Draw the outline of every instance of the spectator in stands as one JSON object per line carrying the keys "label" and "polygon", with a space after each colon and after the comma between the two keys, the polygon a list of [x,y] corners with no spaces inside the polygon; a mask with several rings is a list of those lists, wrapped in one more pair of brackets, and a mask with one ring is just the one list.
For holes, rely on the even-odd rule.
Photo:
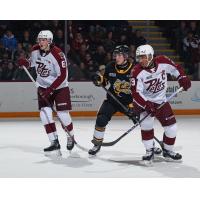
{"label": "spectator in stands", "polygon": [[[22,69],[18,67],[17,67],[15,71],[14,72],[12,80],[21,81],[30,81],[30,79],[24,70],[25,69]],[[35,70],[35,68],[31,68],[30,70],[29,68],[29,71],[33,78],[36,79],[36,75],[37,77]]]}
{"label": "spectator in stands", "polygon": [[136,49],[134,45],[130,45],[129,50],[130,50],[129,55],[129,60],[131,63],[135,63],[135,59],[136,61],[135,57],[135,53]]}
{"label": "spectator in stands", "polygon": [[72,42],[72,47],[77,53],[80,49],[81,45],[85,43],[85,41],[81,33],[76,33],[74,40]]}
{"label": "spectator in stands", "polygon": [[96,63],[95,64],[95,65],[99,65],[104,64],[104,60],[106,55],[105,49],[104,49],[103,45],[99,45],[97,48],[97,50],[95,54],[94,55],[94,59]]}
{"label": "spectator in stands", "polygon": [[10,20],[0,20],[0,36],[1,36],[5,33],[9,26],[10,26],[11,22]]}
{"label": "spectator in stands", "polygon": [[64,51],[64,34],[62,30],[60,29],[59,28],[56,32],[54,39],[55,44]]}
{"label": "spectator in stands", "polygon": [[9,52],[14,52],[16,50],[17,46],[17,41],[14,35],[11,30],[7,30],[3,37],[1,38],[1,42],[6,50],[11,51]]}
{"label": "spectator in stands", "polygon": [[25,57],[26,53],[24,49],[23,50],[23,46],[22,43],[18,43],[17,48],[14,54],[14,60],[17,60],[20,56],[21,55],[23,54],[24,56],[25,58],[26,56]]}
{"label": "spectator in stands", "polygon": [[197,21],[190,21],[189,26],[189,31],[193,33],[193,35],[198,35],[199,33],[199,29],[197,25]]}
{"label": "spectator in stands", "polygon": [[112,61],[112,53],[111,52],[107,52],[105,57],[104,62],[106,64]]}
{"label": "spectator in stands", "polygon": [[3,68],[2,75],[2,80],[6,80],[7,81],[12,80],[15,69],[13,63],[11,62],[6,63],[8,62],[5,63],[6,67]]}
{"label": "spectator in stands", "polygon": [[191,55],[191,51],[190,53],[191,48],[191,44],[193,40],[194,36],[192,32],[188,32],[187,35],[183,40],[183,44],[184,58],[187,60],[185,61],[190,61]]}
{"label": "spectator in stands", "polygon": [[62,26],[60,22],[58,21],[60,20],[52,20],[50,23],[50,30],[51,28],[52,32],[56,32],[57,30],[62,29]]}
{"label": "spectator in stands", "polygon": [[137,49],[138,46],[146,44],[147,41],[146,40],[143,36],[141,30],[136,30],[134,34],[133,35],[131,42],[131,44],[133,44]]}
{"label": "spectator in stands", "polygon": [[183,39],[187,36],[188,30],[187,25],[185,21],[180,21],[180,23],[178,27],[178,29],[177,27],[174,31],[175,38],[174,38],[176,46],[176,49],[179,53],[180,51],[181,56],[183,56]]}
{"label": "spectator in stands", "polygon": [[199,62],[200,61],[199,56],[199,52],[200,40],[198,36],[196,35],[193,37],[193,41],[191,43],[191,65],[192,63],[190,71],[194,78],[195,79],[197,79],[198,75],[197,77],[198,72]]}
{"label": "spectator in stands", "polygon": [[25,30],[23,33],[23,34],[22,38],[19,39],[19,43],[23,44],[22,45],[22,48],[26,51],[28,51],[30,43],[31,44],[33,44],[33,40],[30,35],[29,31]]}
{"label": "spectator in stands", "polygon": [[120,37],[119,42],[118,40],[118,45],[128,45],[129,44],[128,39],[126,35],[127,34],[122,34]]}
{"label": "spectator in stands", "polygon": [[2,61],[4,53],[5,54],[6,53],[5,48],[4,48],[2,43],[0,43],[0,63]]}
{"label": "spectator in stands", "polygon": [[188,32],[187,36],[184,38],[183,42],[184,46],[183,51],[184,49],[184,60],[189,71],[189,73],[193,75],[195,73],[194,64],[195,63],[199,61],[197,59],[196,61],[197,50],[198,52],[198,47],[200,43],[200,38],[199,40],[198,36],[194,36],[192,32]]}
{"label": "spectator in stands", "polygon": [[195,57],[194,70],[194,80],[200,80],[200,45],[198,45],[198,49],[197,49]]}
{"label": "spectator in stands", "polygon": [[81,46],[79,52],[78,50],[79,56],[79,60],[81,61],[85,60],[86,54],[88,49],[86,44],[84,42]]}
{"label": "spectator in stands", "polygon": [[107,33],[107,37],[106,38],[103,42],[103,44],[105,48],[106,51],[108,52],[112,52],[115,46],[115,43],[113,39],[113,32],[111,31]]}
{"label": "spectator in stands", "polygon": [[91,75],[95,72],[97,71],[97,64],[96,66],[92,58],[90,53],[86,53],[85,58],[80,64],[80,68],[84,74],[85,78],[88,80],[92,79],[91,78]]}

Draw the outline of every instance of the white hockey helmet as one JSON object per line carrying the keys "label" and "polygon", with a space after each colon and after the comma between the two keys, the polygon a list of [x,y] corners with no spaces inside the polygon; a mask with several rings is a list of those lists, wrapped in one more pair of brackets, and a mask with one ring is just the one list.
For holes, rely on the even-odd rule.
{"label": "white hockey helmet", "polygon": [[38,35],[37,40],[42,39],[47,39],[49,42],[50,45],[53,41],[53,33],[49,30],[43,30],[41,31],[40,31]]}
{"label": "white hockey helmet", "polygon": [[145,44],[147,45],[142,45],[137,48],[136,51],[136,58],[137,62],[139,60],[139,56],[146,55],[148,59],[148,67],[149,65],[153,59],[154,53],[154,51],[151,45]]}

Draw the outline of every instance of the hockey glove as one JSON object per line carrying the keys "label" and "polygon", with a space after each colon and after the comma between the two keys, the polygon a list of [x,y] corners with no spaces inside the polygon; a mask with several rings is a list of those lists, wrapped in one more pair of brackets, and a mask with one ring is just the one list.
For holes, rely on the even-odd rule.
{"label": "hockey glove", "polygon": [[146,104],[145,109],[148,114],[152,114],[151,115],[152,118],[156,113],[156,109],[153,102],[147,101],[146,100]]}
{"label": "hockey glove", "polygon": [[140,119],[140,115],[133,109],[135,108],[129,108],[127,112],[125,113],[129,118],[130,119],[132,120],[134,124],[138,123]]}
{"label": "hockey glove", "polygon": [[93,82],[95,86],[100,87],[102,84],[103,80],[103,76],[100,76],[102,75],[95,73],[97,74],[95,74],[91,77],[92,81]]}
{"label": "hockey glove", "polygon": [[27,59],[23,58],[20,58],[19,60],[18,58],[18,64],[19,68],[23,68],[24,65],[27,69],[28,68],[30,67],[30,63]]}
{"label": "hockey glove", "polygon": [[185,91],[186,91],[191,87],[191,83],[190,79],[186,76],[183,76],[179,78],[178,81],[181,88],[182,86]]}
{"label": "hockey glove", "polygon": [[39,89],[39,93],[41,96],[41,97],[46,99],[52,95],[53,93],[53,89],[50,87],[46,88],[45,90],[41,89],[43,90]]}

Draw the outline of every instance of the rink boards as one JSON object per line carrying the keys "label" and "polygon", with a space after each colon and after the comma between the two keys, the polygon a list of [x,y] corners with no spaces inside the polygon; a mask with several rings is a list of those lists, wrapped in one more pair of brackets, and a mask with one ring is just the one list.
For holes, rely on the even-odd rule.
{"label": "rink boards", "polygon": [[[32,82],[1,82],[0,87],[0,117],[32,117],[39,116],[38,111],[36,90]],[[103,89],[96,87],[90,82],[71,82],[69,85],[71,94],[72,106],[73,110],[72,113],[73,116],[94,116],[98,110],[102,102],[105,98],[105,92]],[[170,102],[176,114],[200,114],[200,81],[192,81],[192,88],[187,92],[183,92],[174,97]],[[176,81],[168,82],[167,96],[171,94],[176,91],[179,86]]]}

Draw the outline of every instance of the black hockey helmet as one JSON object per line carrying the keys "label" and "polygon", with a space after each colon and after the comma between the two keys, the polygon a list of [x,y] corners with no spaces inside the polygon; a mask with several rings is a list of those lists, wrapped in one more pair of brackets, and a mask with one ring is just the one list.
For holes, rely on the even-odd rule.
{"label": "black hockey helmet", "polygon": [[118,45],[120,46],[116,46],[113,52],[113,56],[115,59],[116,54],[123,54],[126,59],[128,58],[129,54],[129,47],[126,45]]}

